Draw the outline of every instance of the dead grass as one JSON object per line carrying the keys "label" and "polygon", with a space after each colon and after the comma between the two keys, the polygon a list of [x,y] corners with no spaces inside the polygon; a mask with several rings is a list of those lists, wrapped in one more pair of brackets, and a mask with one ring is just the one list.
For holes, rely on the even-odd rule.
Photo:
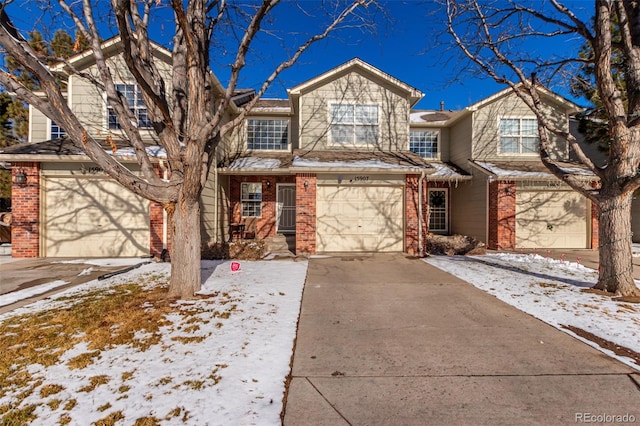
{"label": "dead grass", "polygon": [[[11,402],[0,407],[0,425],[21,425],[30,423],[37,419],[36,410],[38,405],[23,405],[24,399],[36,392],[42,399],[42,406],[53,411],[59,411],[58,424],[68,424],[73,421],[67,413],[79,403],[76,399],[58,397],[65,387],[57,384],[43,384],[41,379],[32,375],[28,367],[34,363],[46,367],[61,363],[61,356],[67,351],[82,343],[88,347],[87,351],[67,361],[68,368],[81,370],[91,365],[101,358],[101,352],[122,344],[138,351],[144,351],[162,340],[162,328],[171,324],[166,318],[168,314],[179,312],[183,320],[183,336],[174,340],[185,343],[200,342],[207,337],[193,335],[199,332],[200,325],[209,322],[209,318],[227,319],[237,308],[229,294],[217,294],[206,297],[213,298],[211,311],[196,306],[178,305],[167,297],[168,285],[166,276],[154,274],[139,278],[136,282],[122,283],[106,289],[94,289],[58,300],[62,302],[47,310],[9,317],[0,323],[0,340],[4,349],[0,352],[0,397],[11,395]],[[106,375],[92,376],[86,385],[72,391],[86,393],[115,379],[118,391],[124,398],[130,387],[120,383],[134,379],[135,369],[113,378]],[[122,412],[116,410],[94,424],[101,425],[113,425],[124,419]],[[194,381],[184,383],[193,388],[198,388],[217,383],[221,378],[215,374],[216,370],[201,383]],[[155,417],[144,417],[135,422],[141,425],[151,425],[160,423]],[[109,403],[99,408],[106,412],[112,407]],[[177,416],[184,414],[184,419],[188,418],[188,413],[178,411]],[[168,376],[166,382],[171,382],[172,378]]]}

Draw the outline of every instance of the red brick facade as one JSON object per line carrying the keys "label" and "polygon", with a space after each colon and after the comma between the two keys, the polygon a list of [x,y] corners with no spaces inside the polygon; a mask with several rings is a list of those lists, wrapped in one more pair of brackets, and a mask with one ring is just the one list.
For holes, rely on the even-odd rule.
{"label": "red brick facade", "polygon": [[516,248],[516,222],[515,218],[516,214],[516,186],[515,182],[507,182],[495,181],[489,183],[488,239],[487,246],[490,249],[512,249]]}
{"label": "red brick facade", "polygon": [[302,173],[295,176],[296,188],[296,214],[297,218],[296,223],[296,254],[315,254],[317,249],[316,236],[316,189],[317,179],[316,174],[306,173]]}
{"label": "red brick facade", "polygon": [[[149,217],[150,227],[150,254],[151,256],[160,258],[164,247],[163,241],[164,233],[164,207],[159,203],[155,202],[151,202],[150,205]],[[168,236],[170,227],[167,227],[167,240]],[[169,246],[168,241],[167,243],[167,249]]]}
{"label": "red brick facade", "polygon": [[[12,250],[12,256],[20,258],[38,257],[40,253],[40,163],[34,162],[18,162],[12,164],[12,221],[11,228]],[[26,184],[16,184],[15,179],[16,173],[25,173],[27,178]]]}
{"label": "red brick facade", "polygon": [[[419,183],[420,175],[406,175],[405,182],[405,252],[411,255],[420,255],[419,224],[419,206],[420,202],[419,191]],[[428,223],[426,223],[428,208],[427,187],[428,183],[425,179],[423,183],[422,206],[422,242],[423,254],[425,247],[426,235],[428,231]]]}
{"label": "red brick facade", "polygon": [[591,242],[590,248],[595,249],[599,248],[599,221],[598,217],[599,217],[598,209],[596,203],[591,202],[591,222],[590,220],[591,228],[591,239],[590,244]]}
{"label": "red brick facade", "polygon": [[[277,183],[294,183],[296,179],[292,176],[230,176],[230,223],[245,223],[246,230],[250,232],[255,232],[256,238],[262,239],[275,236],[277,231],[276,216]],[[242,218],[241,191],[241,187],[243,182],[262,182],[262,208],[261,217],[257,218]]]}

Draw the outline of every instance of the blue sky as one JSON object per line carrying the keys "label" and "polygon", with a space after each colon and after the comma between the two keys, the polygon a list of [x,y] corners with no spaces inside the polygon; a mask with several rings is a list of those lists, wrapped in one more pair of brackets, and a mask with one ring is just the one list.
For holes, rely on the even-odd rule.
{"label": "blue sky", "polygon": [[[480,78],[465,69],[448,46],[437,43],[448,39],[437,36],[444,31],[443,17],[433,0],[383,0],[384,9],[372,15],[377,27],[374,33],[354,28],[339,31],[311,47],[291,69],[285,71],[264,97],[286,97],[286,89],[302,83],[351,59],[357,57],[423,92],[424,97],[415,108],[438,109],[442,100],[446,109],[461,109],[504,88],[485,78]],[[306,9],[306,14],[292,1],[285,0],[274,11],[273,20],[262,27],[273,32],[255,41],[239,87],[257,88],[277,63],[286,58],[285,49],[291,49],[304,39],[306,34],[315,33],[321,12],[317,9],[321,4],[318,0],[301,0],[299,5]],[[27,29],[34,21],[36,3],[25,0],[19,0],[8,8],[17,26]],[[576,51],[581,44],[576,40],[562,42],[530,44],[527,48],[533,54],[545,54],[551,51],[563,53]],[[153,22],[152,37],[165,46],[170,43],[171,16],[166,14]],[[212,68],[222,82],[226,82],[231,55],[216,53],[212,55]],[[36,26],[52,30],[63,22],[57,17],[35,18]],[[233,53],[231,36],[220,37],[222,50]],[[565,96],[569,96],[561,87],[551,88]],[[111,36],[110,30],[104,25],[104,39]],[[590,7],[592,3],[576,2],[580,6]]]}

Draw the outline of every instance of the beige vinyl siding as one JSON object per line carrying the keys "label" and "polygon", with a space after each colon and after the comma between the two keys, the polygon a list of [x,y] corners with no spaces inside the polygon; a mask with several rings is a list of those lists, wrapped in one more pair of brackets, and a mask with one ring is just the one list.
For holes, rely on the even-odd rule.
{"label": "beige vinyl siding", "polygon": [[353,71],[336,78],[330,82],[315,88],[303,94],[300,98],[299,131],[299,143],[301,149],[311,149],[320,150],[336,148],[330,144],[329,129],[329,103],[369,104],[378,105],[379,133],[377,145],[351,147],[343,146],[337,148],[367,150],[380,149],[387,151],[406,150],[408,145],[409,117],[409,103],[405,94],[401,93],[387,82],[382,80],[373,80],[363,74]]}
{"label": "beige vinyl siding", "polygon": [[487,243],[487,206],[488,202],[487,197],[487,179],[486,175],[474,171],[473,180],[458,183],[458,185],[451,188],[450,193],[451,217],[451,233],[470,236]]}
{"label": "beige vinyl siding", "polygon": [[[72,75],[69,80],[71,101],[72,109],[82,124],[90,133],[94,137],[105,137],[107,133],[119,134],[120,130],[108,130],[106,99],[104,92],[97,88],[88,81],[76,75]],[[107,60],[112,71],[115,83],[135,83],[134,77],[128,70],[122,56],[115,56]],[[166,93],[170,93],[171,89],[171,70],[170,65],[160,60],[156,60],[156,64],[164,78],[167,85]],[[98,78],[98,71],[95,65],[84,71]],[[147,132],[142,132],[143,136],[151,137],[152,131]]]}
{"label": "beige vinyl siding", "polygon": [[[514,161],[539,160],[539,155],[535,154],[513,155],[505,155],[498,150],[500,136],[499,131],[499,122],[501,118],[536,118],[532,111],[518,98],[514,94],[509,94],[486,105],[473,113],[473,145],[472,158],[483,161]],[[568,131],[568,122],[566,114],[559,104],[548,104],[546,110],[548,117],[551,117],[552,123]],[[568,153],[566,141],[552,136],[552,145],[551,154],[554,159],[568,159]]]}
{"label": "beige vinyl siding", "polygon": [[48,133],[49,120],[43,113],[31,106],[30,107],[29,137],[28,138],[29,142],[39,142],[44,141],[48,139],[49,131]]}
{"label": "beige vinyl siding", "polygon": [[471,149],[473,134],[473,125],[472,115],[468,114],[455,122],[449,130],[449,142],[448,146],[449,156],[449,160],[470,173],[471,170],[468,164],[468,161],[471,157],[472,152]]}
{"label": "beige vinyl siding", "polygon": [[215,242],[217,230],[216,225],[216,188],[217,184],[216,179],[216,175],[213,166],[200,196],[200,206],[201,210],[200,214],[201,218],[201,239],[203,246],[210,242]]}

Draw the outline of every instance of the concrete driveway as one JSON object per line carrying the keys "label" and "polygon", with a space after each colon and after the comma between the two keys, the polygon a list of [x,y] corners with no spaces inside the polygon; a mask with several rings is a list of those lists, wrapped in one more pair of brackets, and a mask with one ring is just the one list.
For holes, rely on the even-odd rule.
{"label": "concrete driveway", "polygon": [[[61,261],[68,261],[73,259],[39,258],[31,258],[29,259],[11,259],[11,261],[0,261],[0,298],[13,292],[56,281],[64,281],[68,283],[52,290],[10,305],[0,306],[0,314],[12,310],[72,287],[95,279],[102,275],[124,269],[127,266],[103,266],[89,265],[85,263],[61,263]],[[139,259],[140,263],[149,259]]]}
{"label": "concrete driveway", "polygon": [[341,256],[311,259],[304,291],[292,372],[284,420],[284,425],[457,425],[570,424],[602,415],[632,417],[640,423],[640,374],[564,333],[421,261],[400,255],[373,255],[369,256]]}

